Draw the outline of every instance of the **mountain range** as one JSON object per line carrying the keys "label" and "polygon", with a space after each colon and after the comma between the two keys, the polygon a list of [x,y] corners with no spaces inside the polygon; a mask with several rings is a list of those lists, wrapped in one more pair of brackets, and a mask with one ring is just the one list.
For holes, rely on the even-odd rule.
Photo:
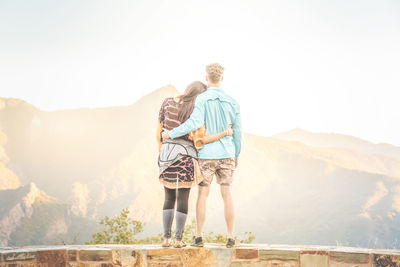
{"label": "mountain range", "polygon": [[[97,223],[104,215],[115,216],[125,207],[129,208],[133,217],[146,223],[145,231],[149,234],[161,232],[161,212],[163,200],[163,190],[157,179],[157,146],[155,139],[157,117],[161,103],[166,98],[180,93],[172,86],[166,86],[146,95],[132,105],[102,108],[86,108],[45,112],[20,99],[0,98],[0,246],[40,244],[81,243],[89,240],[91,235],[97,228]],[[236,211],[236,230],[238,234],[248,231],[255,233],[257,243],[333,245],[344,245],[377,248],[400,248],[400,148],[389,144],[375,144],[349,135],[311,132],[300,129],[296,129],[268,137],[244,134],[243,147],[234,181],[233,189]],[[222,202],[220,198],[217,185],[213,183],[207,211],[206,231],[225,232]],[[192,188],[190,199],[189,217],[194,217],[195,211],[196,188]]]}

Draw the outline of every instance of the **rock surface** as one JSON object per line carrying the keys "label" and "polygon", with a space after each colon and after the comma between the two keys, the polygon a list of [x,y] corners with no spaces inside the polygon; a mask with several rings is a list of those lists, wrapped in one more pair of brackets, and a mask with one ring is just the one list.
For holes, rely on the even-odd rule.
{"label": "rock surface", "polygon": [[8,247],[0,248],[0,266],[16,266],[20,267],[29,266],[75,266],[80,267],[93,266],[106,267],[119,266],[142,267],[181,267],[225,266],[244,267],[327,267],[382,267],[386,266],[395,267],[400,266],[400,250],[379,250],[344,247],[296,246],[250,245],[245,245],[234,248],[228,249],[221,245],[213,244],[208,244],[203,248],[188,247],[181,249],[163,248],[159,245],[111,245],[77,246],[32,247],[12,248]]}

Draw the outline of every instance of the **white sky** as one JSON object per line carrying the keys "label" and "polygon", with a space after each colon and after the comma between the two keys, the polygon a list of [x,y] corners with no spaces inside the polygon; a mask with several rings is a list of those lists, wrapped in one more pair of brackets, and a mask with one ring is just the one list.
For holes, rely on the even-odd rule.
{"label": "white sky", "polygon": [[204,80],[204,66],[217,60],[226,67],[223,88],[239,101],[242,108],[244,131],[263,135],[270,135],[297,127],[312,131],[345,133],[376,142],[387,142],[400,146],[400,114],[399,110],[400,68],[400,1],[370,0],[301,1],[207,0],[196,1],[156,0],[104,1],[0,0],[0,96],[21,98],[44,110],[121,105],[131,104],[147,93],[170,83],[182,91],[192,80]]}

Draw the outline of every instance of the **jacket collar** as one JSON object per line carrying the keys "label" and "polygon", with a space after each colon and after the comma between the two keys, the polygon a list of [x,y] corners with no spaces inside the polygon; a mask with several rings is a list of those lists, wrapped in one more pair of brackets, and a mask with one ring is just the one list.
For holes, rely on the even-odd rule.
{"label": "jacket collar", "polygon": [[223,90],[221,88],[215,87],[208,87],[207,90]]}

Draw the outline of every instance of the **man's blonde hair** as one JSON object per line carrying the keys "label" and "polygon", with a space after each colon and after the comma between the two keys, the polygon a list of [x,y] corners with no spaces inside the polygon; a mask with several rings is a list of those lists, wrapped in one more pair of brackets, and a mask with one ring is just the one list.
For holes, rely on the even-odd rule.
{"label": "man's blonde hair", "polygon": [[213,83],[217,83],[221,81],[222,79],[223,74],[224,70],[224,67],[218,63],[213,63],[206,66],[206,70],[209,80]]}

